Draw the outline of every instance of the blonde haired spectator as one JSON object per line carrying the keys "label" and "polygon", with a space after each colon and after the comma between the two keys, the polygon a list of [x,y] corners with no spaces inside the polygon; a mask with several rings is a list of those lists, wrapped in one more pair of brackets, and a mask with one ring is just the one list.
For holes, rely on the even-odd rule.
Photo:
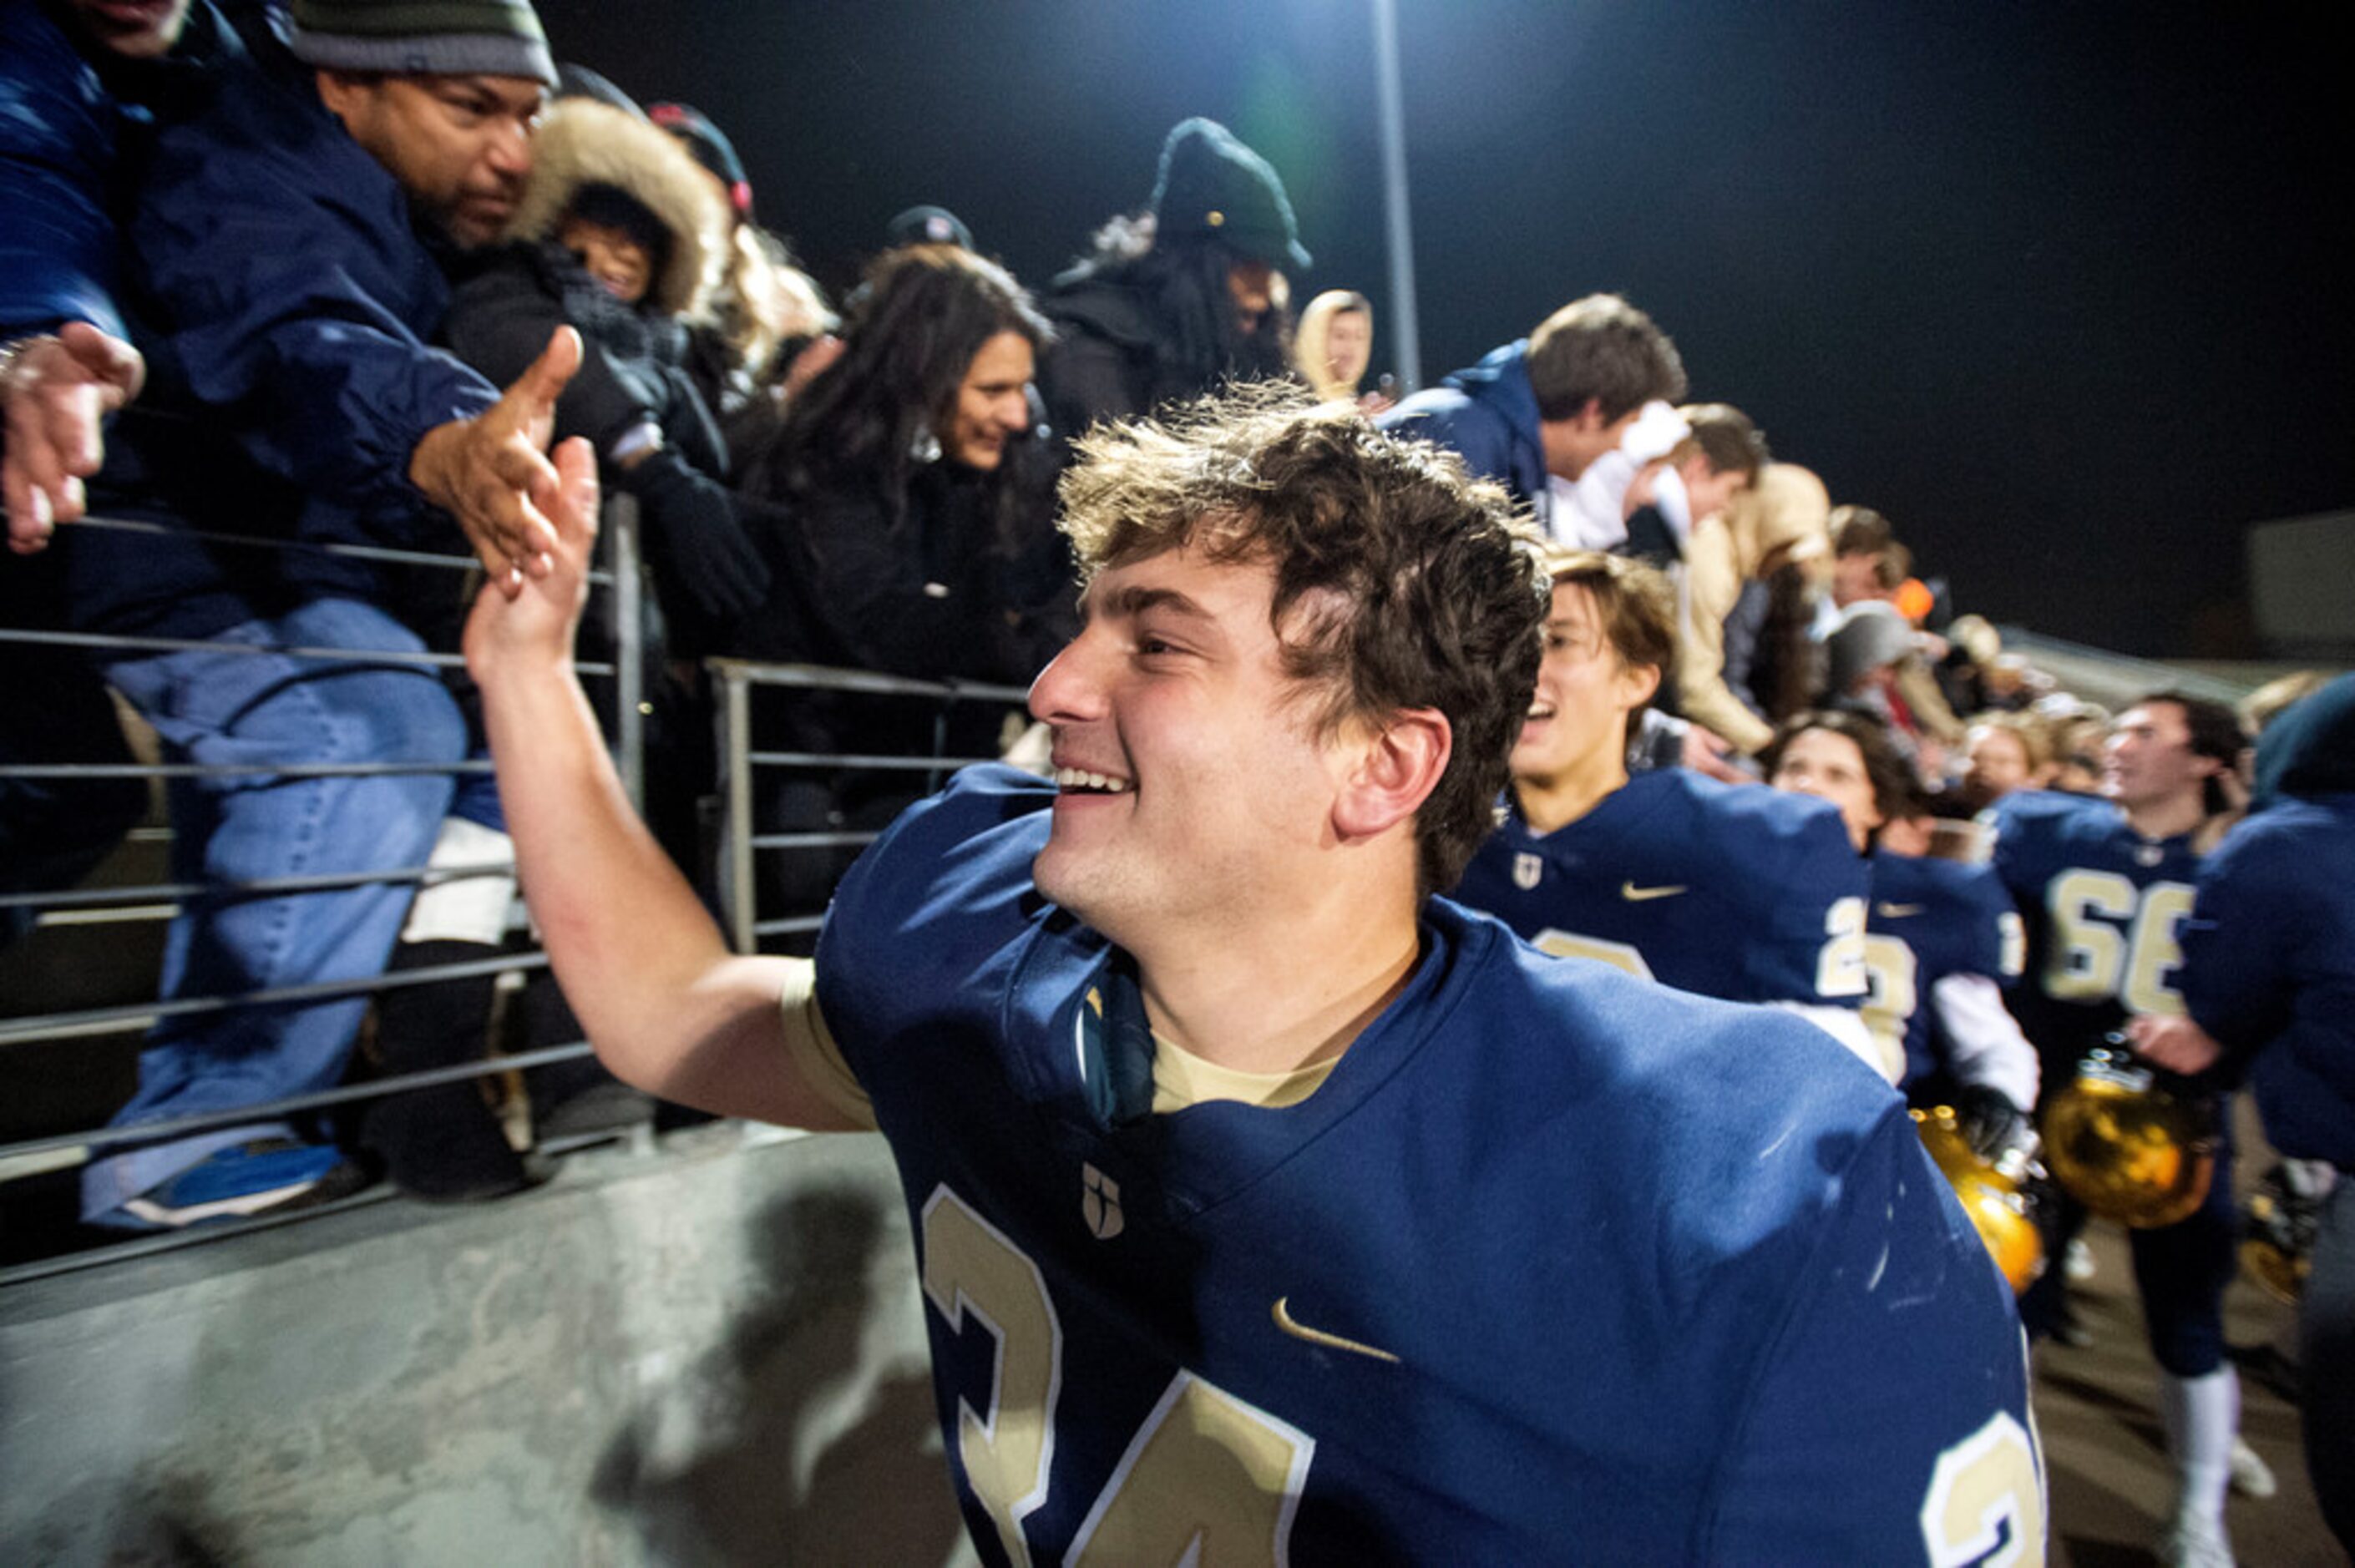
{"label": "blonde haired spectator", "polygon": [[1302,312],[1294,336],[1294,366],[1320,400],[1354,402],[1369,416],[1389,406],[1390,400],[1378,392],[1360,395],[1359,387],[1371,364],[1373,321],[1370,302],[1361,292],[1337,289],[1317,294]]}

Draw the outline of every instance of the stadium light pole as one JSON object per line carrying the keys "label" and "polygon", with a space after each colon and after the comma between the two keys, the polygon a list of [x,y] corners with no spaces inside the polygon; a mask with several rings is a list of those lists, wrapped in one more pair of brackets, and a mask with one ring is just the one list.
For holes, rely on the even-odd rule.
{"label": "stadium light pole", "polygon": [[1390,284],[1398,348],[1397,356],[1400,397],[1410,395],[1420,388],[1420,350],[1414,281],[1395,0],[1372,0],[1384,179]]}

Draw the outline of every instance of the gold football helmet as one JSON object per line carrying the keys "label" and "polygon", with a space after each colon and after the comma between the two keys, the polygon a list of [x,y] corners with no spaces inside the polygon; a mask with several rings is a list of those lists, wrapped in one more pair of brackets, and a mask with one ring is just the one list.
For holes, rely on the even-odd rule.
{"label": "gold football helmet", "polygon": [[2311,1173],[2318,1168],[2300,1161],[2286,1161],[2271,1169],[2243,1204],[2243,1235],[2240,1255],[2244,1269],[2280,1301],[2296,1305],[2312,1268],[2312,1252],[2318,1228],[2321,1196],[2327,1189]]}
{"label": "gold football helmet", "polygon": [[2134,1228],[2157,1228],[2179,1222],[2196,1211],[2207,1196],[2214,1168],[2216,1124],[2213,1102],[2178,1096],[2156,1086],[2150,1070],[2135,1065],[2123,1049],[2095,1049],[2083,1060],[2074,1081],[2046,1099],[2041,1120],[2045,1160],[2060,1184],[2094,1213]]}
{"label": "gold football helmet", "polygon": [[2016,1293],[2022,1291],[2043,1271],[2043,1245],[2022,1178],[2030,1160],[2027,1149],[2013,1149],[1993,1164],[1974,1152],[1959,1127],[1954,1107],[1942,1105],[1929,1110],[1913,1109],[1911,1114],[1925,1150],[1952,1187],[1998,1267]]}

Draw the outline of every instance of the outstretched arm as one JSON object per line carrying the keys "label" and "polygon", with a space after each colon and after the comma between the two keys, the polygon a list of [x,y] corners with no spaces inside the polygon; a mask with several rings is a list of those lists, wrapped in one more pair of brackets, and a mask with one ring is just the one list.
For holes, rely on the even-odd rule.
{"label": "outstretched arm", "polygon": [[549,568],[510,599],[494,585],[480,595],[465,631],[466,662],[483,694],[485,724],[522,882],[560,985],[603,1062],[620,1077],[654,1094],[708,1110],[818,1130],[858,1126],[802,1065],[815,1056],[806,1032],[818,1030],[808,960],[737,956],[628,803],[571,665],[572,633],[585,598],[598,501],[594,452],[577,438],[557,449]]}

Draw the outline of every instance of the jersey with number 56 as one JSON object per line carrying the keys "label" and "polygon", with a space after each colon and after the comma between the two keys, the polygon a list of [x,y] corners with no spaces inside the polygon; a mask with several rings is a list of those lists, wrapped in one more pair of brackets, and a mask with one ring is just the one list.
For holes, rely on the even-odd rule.
{"label": "jersey with number 56", "polygon": [[1543,835],[1532,832],[1516,807],[1476,853],[1454,897],[1496,916],[1549,953],[1596,959],[1678,989],[1728,1001],[1857,1006],[1868,989],[1863,950],[1870,871],[1851,845],[1836,808],[1812,798],[1712,780],[1683,768],[1639,773],[1579,820]]}
{"label": "jersey with number 56", "polygon": [[1694,998],[1533,952],[1494,921],[1433,899],[1406,985],[1307,1097],[1279,1108],[1215,1099],[1157,1111],[1128,1092],[1153,1045],[1124,957],[1034,891],[1028,867],[1049,833],[1047,785],[996,768],[969,769],[867,852],[838,891],[818,949],[818,1003],[896,1158],[915,1232],[945,1450],[977,1550],[990,1563],[1756,1562],[1970,1563],[2041,1561],[2041,1469],[2027,1408],[2024,1351],[2008,1291],[1889,1088],[1795,1018]]}
{"label": "jersey with number 56", "polygon": [[2190,909],[2198,857],[2188,836],[2147,840],[2128,825],[2121,807],[2104,800],[2051,791],[2020,791],[2001,798],[1986,815],[1995,832],[1992,862],[2023,916],[2028,938],[2024,978],[2013,999],[2013,1011],[2044,1058],[2047,1083],[2068,1083],[2083,1054],[2132,1013],[2179,1014],[2180,927]]}

